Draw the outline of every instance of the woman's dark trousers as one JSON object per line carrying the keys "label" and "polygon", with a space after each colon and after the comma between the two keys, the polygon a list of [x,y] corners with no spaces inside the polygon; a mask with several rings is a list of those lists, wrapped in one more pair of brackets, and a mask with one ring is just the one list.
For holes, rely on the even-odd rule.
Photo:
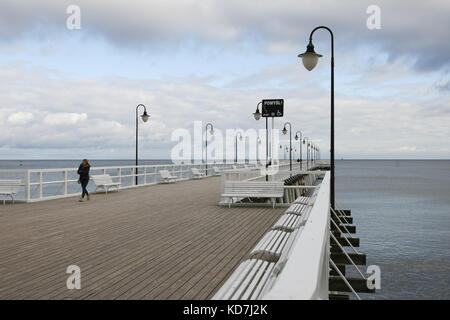
{"label": "woman's dark trousers", "polygon": [[82,197],[83,199],[85,195],[89,195],[88,190],[87,192],[87,187],[89,180],[87,179],[83,180],[81,180],[82,194],[81,198]]}

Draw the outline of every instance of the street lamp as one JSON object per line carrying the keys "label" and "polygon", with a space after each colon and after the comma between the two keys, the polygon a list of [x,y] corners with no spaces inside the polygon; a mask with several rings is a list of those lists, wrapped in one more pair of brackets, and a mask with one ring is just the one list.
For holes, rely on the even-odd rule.
{"label": "street lamp", "polygon": [[141,105],[144,109],[144,111],[142,115],[140,116],[143,122],[147,122],[150,116],[147,113],[147,111],[145,105],[141,104],[138,104],[136,108],[136,152],[135,150],[136,155],[135,164],[136,164],[136,168],[135,185],[138,185],[138,141],[138,118],[139,118],[138,114],[138,110]]}
{"label": "street lamp", "polygon": [[302,61],[305,68],[310,71],[317,65],[318,59],[323,55],[317,54],[314,50],[314,46],[312,42],[312,37],[314,32],[319,29],[326,29],[330,33],[331,39],[331,95],[330,102],[331,106],[330,145],[330,194],[331,209],[335,209],[335,177],[334,154],[334,39],[333,32],[328,27],[324,26],[315,27],[310,34],[309,43],[307,46],[306,52],[297,55],[302,58]]}
{"label": "street lamp", "polygon": [[312,166],[312,142],[310,141],[308,141],[307,148],[308,148],[307,151],[308,149],[309,159],[310,164],[309,167],[311,170]]}
{"label": "street lamp", "polygon": [[315,148],[316,148],[314,144],[313,144],[311,149],[312,155],[312,165],[316,164],[315,163]]}
{"label": "street lamp", "polygon": [[213,126],[211,123],[207,123],[205,127],[205,139],[206,151],[205,155],[206,161],[205,163],[206,167],[206,177],[208,174],[208,160],[207,156],[208,156],[207,150],[208,142],[207,136],[208,132],[208,126],[210,126],[210,134],[211,136],[214,135],[214,131]]}
{"label": "street lamp", "polygon": [[307,171],[309,167],[308,163],[309,165],[309,138],[307,137],[306,136],[303,140],[303,144],[306,144],[307,147],[306,152],[306,163],[307,169],[306,167]]}
{"label": "street lamp", "polygon": [[317,161],[318,157],[318,148],[319,147],[315,146],[315,158],[314,156],[315,163]]}
{"label": "street lamp", "polygon": [[[300,155],[300,170],[302,170],[302,133],[301,131],[297,131],[295,135],[295,140],[298,140],[299,141]],[[299,133],[300,135],[297,134]]]}
{"label": "street lamp", "polygon": [[242,141],[242,136],[240,132],[237,132],[235,136],[235,163],[237,163],[237,144],[238,134],[239,136],[239,140]]}
{"label": "street lamp", "polygon": [[257,105],[256,111],[253,114],[253,115],[255,119],[255,120],[259,120],[260,119],[262,115],[259,110],[259,106],[262,102],[261,100]]}
{"label": "street lamp", "polygon": [[[268,135],[268,117],[265,117],[266,121],[266,166],[265,164],[266,170],[266,181],[268,181],[268,176],[267,172],[268,164],[268,152],[269,148],[268,147],[268,140],[269,142]],[[255,113],[253,113],[255,120],[259,120],[260,119],[262,115],[260,111],[259,110],[259,105],[263,103],[262,102],[261,100],[257,105],[257,107]]]}
{"label": "street lamp", "polygon": [[286,125],[289,125],[290,142],[289,149],[290,168],[290,171],[292,171],[292,131],[291,124],[290,122],[286,122],[284,125],[282,132],[285,136],[287,133]]}
{"label": "street lamp", "polygon": [[256,146],[256,163],[258,167],[259,164],[259,144],[261,144],[261,140],[259,136],[257,137]]}

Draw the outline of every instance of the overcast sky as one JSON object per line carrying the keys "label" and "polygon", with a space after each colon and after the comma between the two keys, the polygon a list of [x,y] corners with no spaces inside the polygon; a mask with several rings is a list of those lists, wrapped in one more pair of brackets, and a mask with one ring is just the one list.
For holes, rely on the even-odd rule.
{"label": "overcast sky", "polygon": [[[285,121],[290,121],[295,131],[300,130],[320,146],[324,157],[329,146],[330,36],[324,29],[314,33],[315,49],[324,56],[313,71],[306,71],[297,55],[305,50],[310,32],[317,25],[328,25],[335,33],[336,158],[450,158],[450,105],[449,101],[450,41],[450,1],[379,1],[233,0],[121,1],[115,0],[41,1],[1,0],[0,6],[0,159],[134,158],[135,108],[138,103],[145,104],[151,117],[149,122],[140,124],[140,158],[168,158],[175,143],[171,141],[172,131],[181,128],[192,130],[194,121],[212,122],[217,129],[242,128],[264,128],[264,121],[256,122],[252,116],[258,101],[265,98],[285,98],[285,117],[275,122],[280,129]],[[78,5],[81,10],[81,29],[69,30],[66,26],[68,5]],[[368,5],[377,5],[381,11],[381,29],[371,29],[366,26]]]}

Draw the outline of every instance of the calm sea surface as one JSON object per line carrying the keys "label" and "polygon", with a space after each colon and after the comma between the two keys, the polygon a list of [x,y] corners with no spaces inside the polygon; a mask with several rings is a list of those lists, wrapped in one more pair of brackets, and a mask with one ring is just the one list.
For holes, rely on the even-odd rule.
{"label": "calm sea surface", "polygon": [[422,161],[408,160],[345,160],[336,162],[336,200],[339,207],[351,209],[361,244],[360,251],[367,253],[367,265],[378,265],[381,269],[381,288],[376,295],[364,295],[364,298],[390,299],[450,299],[450,160],[426,160]]}
{"label": "calm sea surface", "polygon": [[[360,251],[367,254],[367,265],[378,265],[381,269],[381,289],[374,295],[361,295],[366,299],[450,299],[450,161],[446,160],[345,160],[336,162],[336,200],[339,207],[351,210],[361,244]],[[80,160],[22,161],[22,167],[19,161],[0,161],[0,169],[57,168],[69,168],[78,166]],[[133,160],[91,160],[92,166],[133,165]],[[168,163],[163,160],[142,160],[139,164],[153,164]]]}

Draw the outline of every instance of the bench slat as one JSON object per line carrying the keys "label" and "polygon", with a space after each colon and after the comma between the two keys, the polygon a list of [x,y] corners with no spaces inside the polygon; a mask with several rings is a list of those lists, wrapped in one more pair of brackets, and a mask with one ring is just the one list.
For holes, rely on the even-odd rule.
{"label": "bench slat", "polygon": [[246,276],[240,284],[239,286],[230,299],[233,300],[237,300],[241,298],[241,296],[247,288],[250,283],[263,263],[263,261],[261,260],[256,260],[255,264],[252,267],[249,271]]}

